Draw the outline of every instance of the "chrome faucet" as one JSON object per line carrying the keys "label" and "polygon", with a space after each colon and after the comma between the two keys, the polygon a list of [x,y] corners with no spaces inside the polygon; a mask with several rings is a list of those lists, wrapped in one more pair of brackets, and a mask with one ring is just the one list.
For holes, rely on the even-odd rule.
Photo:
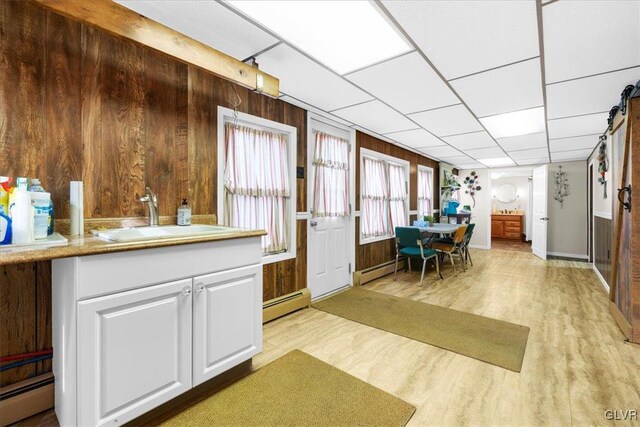
{"label": "chrome faucet", "polygon": [[157,200],[157,196],[148,185],[145,189],[145,193],[142,197],[138,197],[138,201],[144,203],[148,203],[149,211],[149,226],[158,226],[159,224],[158,205]]}

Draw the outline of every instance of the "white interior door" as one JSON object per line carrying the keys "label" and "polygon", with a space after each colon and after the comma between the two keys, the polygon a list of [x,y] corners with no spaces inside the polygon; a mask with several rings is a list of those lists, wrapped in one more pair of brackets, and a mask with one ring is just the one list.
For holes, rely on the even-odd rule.
{"label": "white interior door", "polygon": [[[307,183],[308,182],[307,202],[310,213],[307,229],[307,262],[308,286],[314,299],[350,285],[351,281],[350,254],[351,243],[350,232],[350,215],[339,217],[315,217],[313,211],[313,205],[315,186],[315,172],[314,157],[316,132],[320,131],[343,139],[350,140],[350,132],[313,119],[309,119]],[[349,173],[349,180],[353,179]],[[351,182],[349,182],[349,190],[351,187]],[[350,168],[354,166],[350,163]]]}
{"label": "white interior door", "polygon": [[547,197],[548,183],[548,166],[545,165],[534,169],[533,176],[532,230],[533,234],[532,243],[532,252],[537,256],[543,259],[547,260],[547,227],[549,219],[547,215],[547,205],[548,201]]}

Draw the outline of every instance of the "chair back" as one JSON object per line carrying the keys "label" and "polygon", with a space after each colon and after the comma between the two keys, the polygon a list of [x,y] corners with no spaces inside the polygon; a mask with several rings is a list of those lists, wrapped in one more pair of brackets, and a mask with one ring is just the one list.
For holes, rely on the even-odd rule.
{"label": "chair back", "polygon": [[414,227],[396,227],[395,230],[396,240],[400,248],[409,247],[418,247],[417,241],[421,239],[421,233],[419,229]]}
{"label": "chair back", "polygon": [[458,227],[455,233],[454,238],[454,244],[458,244],[462,243],[465,237],[466,230],[468,226],[466,225],[460,225],[462,226]]}
{"label": "chair back", "polygon": [[470,223],[472,224],[468,224],[467,227],[465,234],[467,238],[468,239],[470,239],[472,237],[473,231],[475,227],[475,223]]}

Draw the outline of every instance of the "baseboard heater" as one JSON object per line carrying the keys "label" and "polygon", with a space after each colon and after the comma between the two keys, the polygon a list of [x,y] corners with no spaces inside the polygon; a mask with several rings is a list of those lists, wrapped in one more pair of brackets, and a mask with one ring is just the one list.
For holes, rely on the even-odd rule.
{"label": "baseboard heater", "polygon": [[48,409],[53,408],[54,404],[54,380],[52,372],[49,372],[11,385],[0,388],[0,426],[6,426],[12,424]]}
{"label": "baseboard heater", "polygon": [[311,295],[308,288],[303,288],[302,290],[296,291],[267,301],[263,303],[263,324],[285,315],[301,309],[311,307]]}
{"label": "baseboard heater", "polygon": [[[355,271],[353,277],[353,282],[354,286],[359,286],[389,274],[393,273],[395,268],[395,260],[387,262],[359,271]],[[400,259],[398,263],[398,270],[404,269],[404,259]]]}

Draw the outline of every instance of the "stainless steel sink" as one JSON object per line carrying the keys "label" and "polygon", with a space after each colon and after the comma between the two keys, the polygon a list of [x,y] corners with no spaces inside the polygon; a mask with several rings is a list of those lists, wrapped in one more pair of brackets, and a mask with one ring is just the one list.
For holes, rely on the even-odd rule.
{"label": "stainless steel sink", "polygon": [[102,230],[91,230],[91,233],[98,237],[108,240],[118,242],[127,242],[175,238],[190,237],[203,237],[211,235],[228,233],[239,229],[229,227],[214,225],[194,225],[186,226],[168,225],[166,226],[152,226],[138,227],[122,228]]}

